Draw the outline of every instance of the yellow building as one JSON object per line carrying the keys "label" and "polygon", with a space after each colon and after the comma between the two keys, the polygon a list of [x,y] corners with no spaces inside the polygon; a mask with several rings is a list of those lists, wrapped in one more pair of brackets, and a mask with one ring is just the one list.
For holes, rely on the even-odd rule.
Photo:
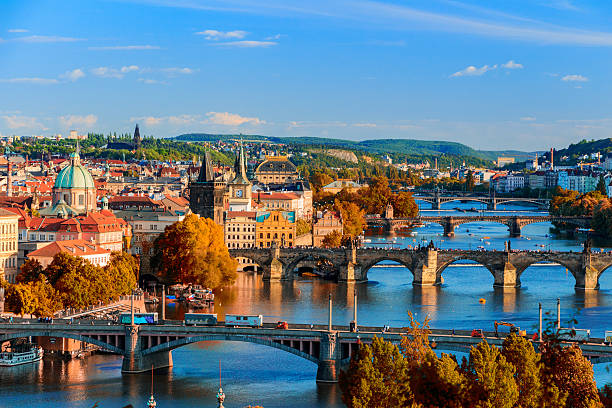
{"label": "yellow building", "polygon": [[274,241],[280,246],[289,247],[293,246],[296,233],[295,212],[273,211],[268,212],[261,212],[257,214],[256,221],[256,247],[263,248],[269,248]]}
{"label": "yellow building", "polygon": [[0,209],[0,277],[2,277],[11,283],[15,283],[15,278],[19,271],[17,264],[18,262],[18,224],[20,216],[4,209]]}

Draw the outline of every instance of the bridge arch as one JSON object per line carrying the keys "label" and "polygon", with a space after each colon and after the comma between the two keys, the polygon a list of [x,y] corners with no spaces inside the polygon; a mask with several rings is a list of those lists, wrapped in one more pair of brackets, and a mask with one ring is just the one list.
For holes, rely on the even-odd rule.
{"label": "bridge arch", "polygon": [[449,203],[459,201],[467,201],[478,202],[487,205],[489,200],[481,198],[477,197],[452,197],[450,198],[440,197],[440,204],[441,206],[447,203]]}
{"label": "bridge arch", "polygon": [[498,199],[500,198],[496,199],[496,205],[504,204],[525,203],[531,204],[537,207],[538,208],[547,209],[549,206],[548,202],[544,202],[539,199],[533,198],[535,199],[523,198],[514,198],[503,200],[505,199]]}
{"label": "bridge arch", "polygon": [[461,261],[471,261],[464,264],[483,267],[490,273],[494,281],[495,277],[495,273],[492,266],[481,260],[476,257],[468,255],[457,255],[451,259],[438,264],[438,268],[436,272],[436,282],[443,282],[443,278],[442,275],[447,268],[451,265]]}
{"label": "bridge arch", "polygon": [[559,259],[553,256],[545,256],[542,258],[537,259],[537,261],[528,263],[528,264],[518,266],[516,271],[517,275],[517,280],[521,279],[524,272],[531,267],[535,265],[542,265],[547,263],[551,263],[557,264],[566,269],[572,276],[575,280],[577,279],[576,272],[574,269],[574,265],[565,262],[561,259]]}
{"label": "bridge arch", "polygon": [[290,259],[288,259],[284,265],[285,273],[286,276],[293,276],[295,269],[300,262],[307,260],[314,260],[319,261],[323,260],[329,263],[333,267],[336,277],[339,273],[339,267],[338,260],[334,260],[334,256],[330,256],[317,252],[312,251],[310,252],[302,253]]}
{"label": "bridge arch", "polygon": [[317,364],[319,363],[319,359],[309,354],[289,346],[274,341],[252,336],[236,335],[202,335],[198,336],[194,336],[184,337],[168,342],[157,345],[147,349],[143,350],[142,354],[145,355],[166,351],[170,351],[183,346],[204,341],[221,341],[219,340],[247,342],[272,347],[298,356]]}
{"label": "bridge arch", "polygon": [[100,340],[95,339],[91,337],[68,332],[53,332],[42,330],[38,330],[24,330],[17,332],[13,332],[0,335],[0,344],[7,341],[14,340],[19,338],[35,336],[38,337],[52,337],[67,338],[87,343],[98,346],[115,353],[119,354],[123,354],[124,350],[116,346],[114,346]]}
{"label": "bridge arch", "polygon": [[364,281],[368,279],[367,275],[370,269],[381,262],[388,261],[396,262],[407,269],[410,273],[414,280],[414,265],[413,265],[400,257],[389,255],[383,254],[381,257],[370,260],[366,262],[361,265],[361,269],[363,278]]}

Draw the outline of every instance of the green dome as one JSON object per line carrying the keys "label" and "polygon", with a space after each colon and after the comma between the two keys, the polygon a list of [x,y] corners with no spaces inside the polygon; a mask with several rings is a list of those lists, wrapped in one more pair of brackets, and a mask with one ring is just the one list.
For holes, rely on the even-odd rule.
{"label": "green dome", "polygon": [[78,154],[73,153],[71,156],[71,164],[60,171],[56,178],[54,186],[55,189],[95,189],[94,181],[91,175],[88,171],[80,162]]}

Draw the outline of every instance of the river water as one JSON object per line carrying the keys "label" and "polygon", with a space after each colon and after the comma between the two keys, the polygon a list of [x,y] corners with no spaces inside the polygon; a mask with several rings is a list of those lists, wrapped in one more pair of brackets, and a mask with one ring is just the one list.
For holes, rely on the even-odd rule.
{"label": "river water", "polygon": [[[557,297],[562,301],[562,322],[575,318],[580,328],[590,328],[593,336],[602,337],[605,329],[612,330],[612,271],[603,274],[600,280],[601,290],[591,292],[574,291],[574,277],[561,266],[541,265],[529,267],[521,277],[522,288],[514,290],[493,289],[493,276],[483,267],[471,264],[453,264],[443,272],[444,283],[441,287],[413,288],[411,271],[389,262],[383,262],[368,271],[369,282],[354,284],[343,284],[303,278],[290,282],[263,283],[261,275],[241,273],[235,286],[216,295],[215,312],[222,316],[226,313],[246,313],[263,314],[266,322],[281,320],[297,323],[326,323],[328,293],[334,298],[333,324],[347,324],[352,319],[353,295],[357,291],[359,324],[402,326],[407,324],[407,311],[411,310],[421,320],[429,316],[433,328],[481,329],[492,330],[493,320],[511,321],[532,333],[537,327],[538,302],[542,303],[545,311],[555,312]],[[264,346],[237,342],[205,342],[182,347],[173,352],[174,367],[154,373],[154,393],[159,407],[216,407],[215,395],[219,380],[218,366],[221,360],[221,375],[228,408],[261,405],[265,407],[342,407],[340,392],[336,385],[319,385],[315,383],[316,365],[296,356]],[[150,391],[150,375],[121,376],[121,357],[99,354],[82,360],[58,361],[47,359],[34,365],[0,369],[0,407],[91,407],[97,402],[99,407],[122,407],[130,403],[137,407],[145,407]],[[388,238],[369,236],[367,245],[383,247],[408,247],[432,241],[442,248],[470,248],[503,249],[508,236],[507,227],[492,223],[473,223],[458,227],[454,238],[441,237],[442,227],[433,224],[417,229],[414,236]],[[581,251],[581,240],[552,238],[549,224],[533,224],[523,228],[523,237],[510,239],[513,249]],[[612,381],[607,364],[597,364],[594,369],[599,387]],[[180,318],[184,312],[180,306],[169,304],[166,316]],[[507,210],[520,210],[523,214],[542,214],[526,207],[514,206]],[[423,211],[424,215],[470,214],[448,211]],[[472,208],[474,203],[452,203],[452,207]],[[487,299],[485,304],[479,303],[479,298]]]}

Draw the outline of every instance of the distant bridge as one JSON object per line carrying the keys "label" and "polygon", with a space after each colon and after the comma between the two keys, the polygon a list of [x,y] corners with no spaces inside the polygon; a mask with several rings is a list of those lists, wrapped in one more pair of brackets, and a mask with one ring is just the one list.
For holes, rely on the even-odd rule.
{"label": "distant bridge", "polygon": [[520,276],[530,266],[537,263],[555,263],[566,267],[574,276],[576,289],[585,290],[599,289],[599,278],[604,271],[612,265],[612,252],[594,253],[589,251],[577,252],[533,251],[444,250],[429,247],[417,249],[339,248],[282,248],[274,246],[270,248],[246,248],[229,250],[231,256],[246,258],[257,264],[262,271],[264,280],[289,280],[294,278],[296,269],[299,263],[305,261],[321,261],[331,266],[334,273],[332,277],[339,281],[365,281],[370,268],[382,261],[394,261],[406,267],[413,274],[413,285],[431,286],[443,283],[442,274],[449,265],[460,260],[468,260],[484,266],[494,276],[494,287],[521,287]]}
{"label": "distant bridge", "polygon": [[441,193],[437,191],[431,192],[415,192],[414,198],[431,204],[433,210],[440,210],[442,204],[457,201],[472,201],[486,204],[488,210],[496,210],[498,204],[521,203],[531,204],[540,209],[548,209],[550,205],[550,199],[546,198],[514,197],[501,197],[481,195],[474,193],[459,193],[455,192]]}
{"label": "distant bridge", "polygon": [[476,222],[490,222],[499,223],[508,226],[511,238],[520,236],[522,227],[530,224],[548,222],[565,223],[584,228],[590,227],[592,218],[583,216],[574,217],[560,216],[521,216],[511,215],[507,216],[475,215],[473,216],[421,216],[413,218],[384,218],[377,216],[366,216],[366,221],[369,228],[382,227],[386,233],[393,233],[402,228],[413,227],[425,222],[430,222],[440,224],[444,229],[444,236],[453,236],[455,228],[459,225]]}
{"label": "distant bridge", "polygon": [[[68,338],[88,343],[123,356],[122,373],[141,373],[156,368],[173,366],[171,351],[182,346],[203,341],[235,341],[255,343],[278,349],[298,356],[318,365],[316,382],[337,382],[340,368],[346,368],[352,354],[363,343],[371,343],[375,335],[398,344],[406,330],[401,328],[393,328],[383,334],[382,327],[360,327],[359,332],[350,332],[347,326],[299,325],[290,324],[288,329],[275,329],[271,323],[261,328],[214,326],[184,326],[181,321],[166,321],[156,325],[124,325],[108,321],[93,320],[84,324],[71,324],[67,321],[56,320],[52,323],[40,323],[36,320],[23,319],[12,323],[0,323],[0,343],[24,337],[51,337]],[[442,350],[468,352],[470,347],[480,343],[482,339],[471,337],[468,331],[434,330],[429,338],[432,347]],[[612,348],[596,340],[579,345],[585,355],[595,363],[612,361]],[[491,333],[485,333],[487,342],[499,346],[503,344],[503,338],[493,337]]]}

